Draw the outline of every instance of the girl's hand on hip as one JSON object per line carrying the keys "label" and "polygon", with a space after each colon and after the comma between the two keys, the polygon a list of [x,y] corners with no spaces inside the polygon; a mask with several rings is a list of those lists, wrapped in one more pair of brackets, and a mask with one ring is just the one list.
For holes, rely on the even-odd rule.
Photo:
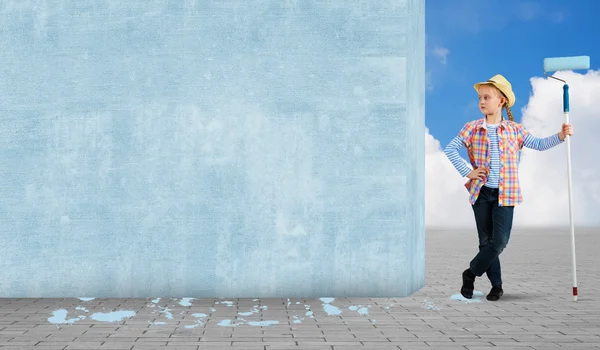
{"label": "girl's hand on hip", "polygon": [[566,137],[566,135],[571,136],[573,135],[573,129],[571,124],[569,124],[563,123],[561,130],[559,133],[559,137],[562,142]]}
{"label": "girl's hand on hip", "polygon": [[487,170],[484,168],[475,168],[471,173],[466,176],[470,179],[476,180],[475,179],[485,180],[487,176]]}

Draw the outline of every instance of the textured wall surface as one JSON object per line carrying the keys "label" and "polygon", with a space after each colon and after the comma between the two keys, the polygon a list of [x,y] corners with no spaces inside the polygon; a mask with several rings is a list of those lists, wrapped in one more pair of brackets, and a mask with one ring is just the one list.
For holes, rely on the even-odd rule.
{"label": "textured wall surface", "polygon": [[0,4],[0,297],[240,297],[407,296],[424,285],[424,114],[425,66],[424,0],[364,1],[268,0],[130,0],[126,1],[3,0]]}

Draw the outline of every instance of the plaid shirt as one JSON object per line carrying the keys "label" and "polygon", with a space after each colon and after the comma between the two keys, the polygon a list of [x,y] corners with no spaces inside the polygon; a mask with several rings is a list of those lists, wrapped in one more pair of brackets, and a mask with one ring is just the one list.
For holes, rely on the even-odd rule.
{"label": "plaid shirt", "polygon": [[[561,143],[558,133],[548,137],[540,139],[529,133],[521,124],[507,120],[503,120],[498,127],[498,145],[500,156],[499,206],[514,206],[519,204],[523,201],[518,175],[518,168],[520,152],[523,146],[540,151],[547,150]],[[460,132],[450,143],[444,151],[451,162],[461,175],[465,178],[472,170],[465,163],[458,153],[459,149],[464,146],[467,148],[469,160],[473,168],[490,168],[489,141],[487,137],[487,130],[484,118],[466,123]],[[476,203],[481,187],[485,184],[485,180],[477,179],[470,179],[465,185],[469,193],[469,200],[471,204]]]}

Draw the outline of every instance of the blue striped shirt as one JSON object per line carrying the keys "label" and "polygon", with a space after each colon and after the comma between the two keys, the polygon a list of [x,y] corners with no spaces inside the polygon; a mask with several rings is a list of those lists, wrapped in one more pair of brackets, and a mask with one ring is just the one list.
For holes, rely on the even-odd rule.
{"label": "blue striped shirt", "polygon": [[[486,185],[489,187],[495,186],[497,189],[499,180],[499,152],[497,132],[497,125],[493,125],[491,129],[489,124],[486,124],[490,141],[491,162],[490,167],[493,168],[488,176],[493,178],[491,180],[488,178]],[[460,155],[458,151],[465,146],[461,140],[460,136],[456,136],[447,146],[444,151],[447,157],[461,176],[466,177],[470,174],[473,169],[467,165],[467,163]],[[529,133],[526,137],[523,146],[532,149],[540,151],[544,151],[554,147],[561,143],[558,133],[549,137],[543,138],[538,138]]]}
{"label": "blue striped shirt", "polygon": [[487,176],[485,186],[491,188],[499,188],[500,166],[500,161],[499,146],[498,139],[497,128],[500,124],[486,124],[489,142],[490,162],[490,167],[489,172]]}
{"label": "blue striped shirt", "polygon": [[[463,177],[467,177],[472,170],[469,164],[473,167],[485,167],[495,173],[491,173],[491,179],[487,186],[494,186],[496,181],[499,189],[498,206],[515,206],[522,202],[521,188],[519,182],[518,168],[521,148],[525,147],[540,151],[545,151],[562,143],[557,133],[544,138],[536,138],[520,124],[513,121],[504,120],[498,125],[496,134],[485,122],[485,117],[465,124],[459,133],[448,145],[444,151],[447,157],[456,169]],[[469,201],[472,205],[476,203],[480,190],[486,181],[471,179],[464,184],[469,193]],[[459,150],[463,147],[467,147],[469,162],[465,162],[459,155]],[[498,157],[500,161],[492,161],[492,148],[499,149]],[[494,170],[490,169],[493,165]]]}

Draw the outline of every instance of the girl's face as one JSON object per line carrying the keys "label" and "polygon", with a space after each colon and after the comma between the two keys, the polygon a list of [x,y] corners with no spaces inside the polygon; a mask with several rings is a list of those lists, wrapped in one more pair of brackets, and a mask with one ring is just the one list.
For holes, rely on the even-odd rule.
{"label": "girl's face", "polygon": [[501,112],[502,107],[505,101],[498,90],[494,86],[488,85],[482,85],[479,89],[479,107],[482,113],[486,115],[494,115]]}

